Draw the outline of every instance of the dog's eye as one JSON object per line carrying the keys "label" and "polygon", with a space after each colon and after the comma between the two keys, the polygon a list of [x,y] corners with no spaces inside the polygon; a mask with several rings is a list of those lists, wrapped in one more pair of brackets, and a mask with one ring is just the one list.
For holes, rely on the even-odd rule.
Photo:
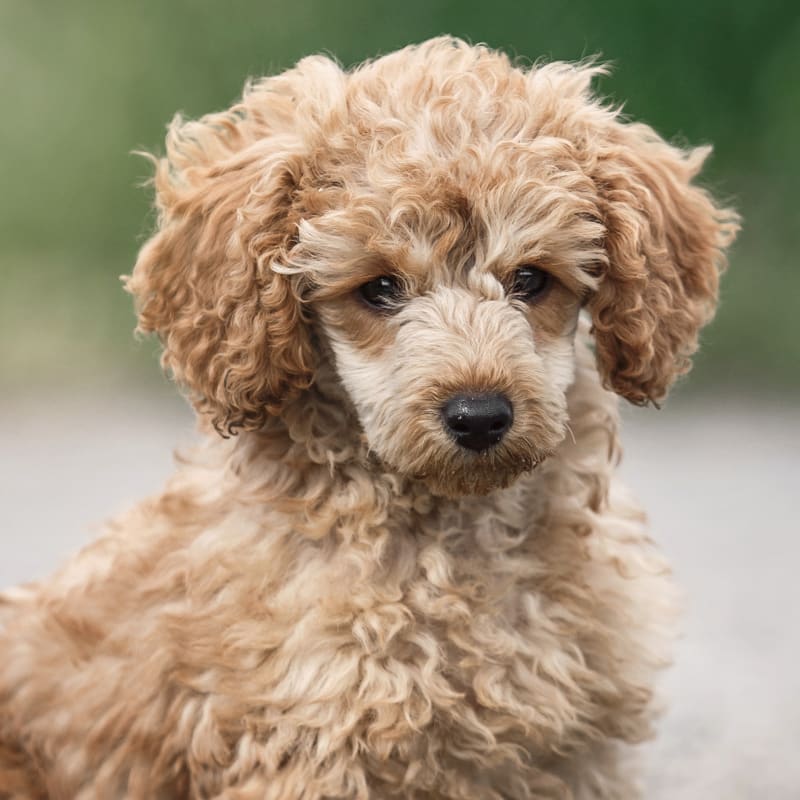
{"label": "dog's eye", "polygon": [[524,300],[529,302],[535,300],[544,294],[551,282],[551,276],[543,270],[534,266],[523,266],[518,269],[514,275],[513,282],[511,288],[511,293]]}
{"label": "dog's eye", "polygon": [[392,276],[383,276],[376,278],[362,285],[359,289],[359,294],[373,308],[384,310],[393,308],[397,305],[403,294],[402,286],[400,280]]}

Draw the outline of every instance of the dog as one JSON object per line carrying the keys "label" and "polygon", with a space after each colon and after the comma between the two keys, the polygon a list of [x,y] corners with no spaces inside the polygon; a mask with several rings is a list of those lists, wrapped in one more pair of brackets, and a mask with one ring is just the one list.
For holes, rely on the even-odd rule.
{"label": "dog", "polygon": [[163,345],[162,362],[196,408],[204,443],[183,459],[164,491],[110,524],[104,534],[47,581],[6,591],[0,603],[0,797],[17,799],[216,798],[220,800],[638,798],[634,746],[653,733],[655,677],[668,662],[677,605],[668,567],[647,533],[643,514],[618,480],[618,396],[638,405],[661,402],[674,380],[688,370],[699,332],[715,311],[719,275],[737,228],[737,215],[693,182],[710,150],[675,147],[595,96],[591,81],[605,69],[597,63],[516,65],[500,52],[444,36],[345,71],[328,57],[308,57],[283,74],[252,83],[229,111],[170,125],[164,158],[152,158],[158,222],[127,281],[143,333],[156,333]]}

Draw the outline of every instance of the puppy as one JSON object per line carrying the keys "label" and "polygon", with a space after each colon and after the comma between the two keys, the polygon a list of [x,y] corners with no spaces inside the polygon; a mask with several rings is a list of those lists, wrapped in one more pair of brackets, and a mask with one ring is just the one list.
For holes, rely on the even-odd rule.
{"label": "puppy", "polygon": [[158,223],[126,284],[136,299],[140,330],[160,336],[164,366],[187,391],[206,436],[161,493],[109,525],[106,533],[46,582],[6,592],[0,603],[0,797],[69,800],[211,798],[219,800],[637,798],[629,750],[651,734],[653,677],[668,660],[673,600],[668,569],[646,534],[643,515],[618,481],[617,394],[636,404],[661,401],[675,377],[687,371],[700,328],[713,314],[723,253],[736,231],[736,217],[693,183],[709,149],[679,150],[594,97],[589,85],[602,66],[556,63],[519,69],[502,53],[442,37],[345,71],[327,57],[308,57],[287,73],[252,83],[232,109],[191,122],[173,121],[163,158],[154,158]]}

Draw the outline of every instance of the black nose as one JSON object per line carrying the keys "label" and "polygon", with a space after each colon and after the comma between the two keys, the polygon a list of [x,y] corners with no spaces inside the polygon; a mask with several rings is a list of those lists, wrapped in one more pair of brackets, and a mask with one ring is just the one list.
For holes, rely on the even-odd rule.
{"label": "black nose", "polygon": [[451,398],[443,407],[443,415],[446,428],[460,446],[476,451],[483,451],[498,443],[511,426],[513,419],[513,409],[509,400],[501,394],[483,394],[481,395],[458,395]]}

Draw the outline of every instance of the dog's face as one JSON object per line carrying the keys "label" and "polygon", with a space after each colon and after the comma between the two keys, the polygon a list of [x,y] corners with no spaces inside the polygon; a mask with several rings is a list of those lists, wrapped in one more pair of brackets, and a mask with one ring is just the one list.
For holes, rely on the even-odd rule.
{"label": "dog's face", "polygon": [[[334,356],[336,370],[357,411],[370,449],[388,466],[403,474],[423,478],[434,491],[453,495],[484,492],[506,484],[545,458],[563,438],[567,421],[565,393],[573,378],[573,344],[579,311],[594,282],[592,273],[606,256],[599,243],[603,235],[591,182],[564,159],[558,174],[553,174],[552,152],[543,155],[536,148],[507,146],[501,161],[491,141],[469,161],[461,149],[437,155],[437,147],[409,149],[428,134],[409,123],[403,148],[403,167],[392,173],[384,167],[380,182],[370,182],[361,176],[375,174],[366,142],[356,144],[347,162],[357,167],[346,172],[323,169],[322,176],[337,176],[326,209],[303,221],[288,264],[306,283],[305,301]],[[534,182],[539,191],[525,191]]]}
{"label": "dog's face", "polygon": [[634,402],[660,399],[676,375],[686,371],[699,329],[713,311],[722,250],[735,232],[735,216],[690,183],[706,153],[673,149],[646,127],[626,124],[591,96],[588,85],[597,68],[556,64],[524,71],[513,67],[504,55],[444,38],[393,54],[348,74],[324,57],[305,60],[294,70],[256,85],[236,108],[194,123],[173,123],[166,158],[155,163],[160,229],[143,249],[129,285],[139,301],[140,328],[162,335],[165,363],[192,391],[195,404],[222,432],[258,427],[313,383],[320,358],[330,357],[361,422],[369,447],[387,466],[403,474],[422,478],[436,491],[451,495],[487,492],[533,467],[559,444],[568,425],[565,395],[573,377],[573,343],[580,307],[592,314],[598,363],[605,383]]}
{"label": "dog's face", "polygon": [[510,483],[522,470],[531,469],[551,452],[563,437],[566,421],[565,394],[573,373],[572,343],[579,304],[576,294],[535,267],[523,267],[505,278],[478,269],[436,277],[398,270],[367,281],[360,290],[319,303],[322,324],[334,353],[338,374],[357,411],[370,449],[397,472],[423,478],[434,491],[450,494],[478,493]]}

